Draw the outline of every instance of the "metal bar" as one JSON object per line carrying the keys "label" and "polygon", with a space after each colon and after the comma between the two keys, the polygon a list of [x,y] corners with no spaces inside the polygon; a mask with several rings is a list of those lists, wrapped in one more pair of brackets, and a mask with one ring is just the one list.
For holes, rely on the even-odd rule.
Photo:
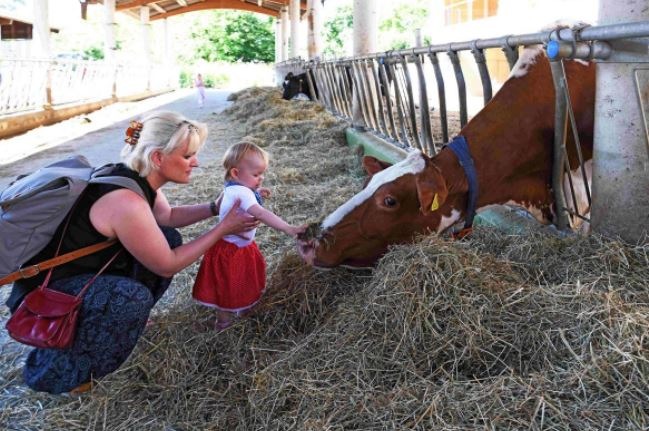
{"label": "metal bar", "polygon": [[433,141],[431,124],[430,119],[430,112],[428,102],[428,97],[425,76],[423,71],[422,60],[418,54],[414,58],[419,83],[420,103],[421,129],[422,141],[427,150],[428,155],[435,155],[436,152]]}
{"label": "metal bar", "polygon": [[488,69],[486,63],[486,59],[483,50],[476,47],[471,50],[477,65],[479,72],[483,89],[483,98],[485,106],[489,102],[492,97],[492,88],[491,81]]}
{"label": "metal bar", "polygon": [[391,132],[391,137],[393,140],[397,140],[397,133],[393,114],[392,101],[390,91],[390,85],[386,77],[387,73],[386,64],[387,59],[381,59],[379,63],[379,75],[382,84],[385,90],[386,109],[389,121]]}
{"label": "metal bar", "polygon": [[333,88],[334,95],[340,114],[343,115],[346,113],[344,99],[344,92],[340,85],[339,76],[338,78],[339,73],[337,65],[332,64],[329,71]]}
{"label": "metal bar", "polygon": [[504,53],[508,62],[509,68],[511,71],[514,67],[519,57],[517,45],[512,47],[508,42],[505,42],[502,47],[502,50]]}
{"label": "metal bar", "polygon": [[[353,58],[375,58],[383,56],[391,56],[421,54],[425,54],[429,52],[441,52],[471,50],[472,44],[476,41],[476,47],[481,49],[494,48],[501,48],[505,46],[516,47],[522,45],[543,44],[550,40],[575,41],[613,40],[631,38],[649,37],[649,21],[640,21],[638,22],[586,27],[577,31],[567,28],[558,28],[541,32],[518,35],[510,35],[493,38],[449,43],[393,51],[373,53]],[[347,57],[340,60],[347,60]]]}
{"label": "metal bar", "polygon": [[351,86],[351,77],[349,74],[349,66],[340,63],[339,71],[341,78],[342,87],[343,93],[343,102],[347,113],[349,118],[352,119],[352,102],[353,92]]}
{"label": "metal bar", "polygon": [[405,77],[409,111],[410,120],[412,131],[413,139],[418,149],[423,151],[422,145],[418,130],[417,123],[414,100],[413,90],[409,72],[405,56],[401,56],[401,63],[403,72]]}
{"label": "metal bar", "polygon": [[370,117],[372,123],[372,127],[375,131],[379,129],[378,122],[378,117],[375,108],[375,102],[368,73],[367,61],[374,61],[366,59],[359,63],[362,74],[364,88],[366,97],[366,101],[368,105],[368,113]]}
{"label": "metal bar", "polygon": [[[377,69],[374,65],[374,61],[370,60],[372,65],[371,67],[373,75],[375,86],[375,90],[377,95],[378,109],[379,113],[378,117],[380,125],[380,130],[383,135],[388,136],[384,107],[383,102],[383,95],[381,90],[381,86],[378,74]],[[378,64],[377,67],[381,67]]]}
{"label": "metal bar", "polygon": [[567,126],[566,99],[564,93],[565,89],[562,84],[561,79],[562,68],[561,61],[552,61],[550,63],[555,91],[555,117],[552,185],[556,210],[556,219],[555,224],[559,230],[563,230],[567,228],[569,224],[566,208],[565,197],[563,190],[563,178],[565,163]]}
{"label": "metal bar", "polygon": [[444,80],[438,60],[437,54],[433,52],[429,52],[428,55],[432,65],[433,65],[437,86],[440,112],[440,119],[442,132],[443,142],[446,143],[449,141],[448,130],[448,125],[446,104]]}
{"label": "metal bar", "polygon": [[458,55],[456,51],[448,51],[447,53],[451,61],[454,71],[458,89],[458,96],[460,104],[460,121],[461,127],[464,127],[468,121],[467,111],[466,92],[466,86]]}
{"label": "metal bar", "polygon": [[366,127],[370,127],[369,115],[368,113],[363,94],[364,92],[363,85],[361,80],[359,66],[358,61],[352,62],[352,66],[354,81],[354,87],[358,102],[360,107],[364,122]]}
{"label": "metal bar", "polygon": [[334,112],[339,115],[343,115],[340,109],[335,91],[335,83],[334,83],[330,68],[334,66],[330,65],[326,65],[323,71],[327,81],[328,85],[330,100],[331,107],[333,108]]}
{"label": "metal bar", "polygon": [[410,147],[411,146],[410,141],[407,135],[405,122],[400,100],[401,97],[398,80],[393,68],[392,62],[389,59],[385,64],[388,72],[388,76],[392,77],[392,81],[394,85],[395,91],[395,98],[396,108],[398,116],[399,122],[399,130],[401,133],[401,140],[403,144]]}
{"label": "metal bar", "polygon": [[312,101],[319,103],[318,95],[316,93],[315,88],[312,77],[312,73],[310,69],[306,69],[305,72],[306,74],[308,87],[311,95]]}
{"label": "metal bar", "polygon": [[562,61],[563,84],[565,88],[565,94],[569,118],[577,152],[581,174],[584,181],[584,186],[589,207],[592,205],[590,185],[588,182],[587,176],[585,171],[583,154],[582,153],[580,140],[577,127],[575,115],[572,106],[568,83],[566,77],[565,68]]}

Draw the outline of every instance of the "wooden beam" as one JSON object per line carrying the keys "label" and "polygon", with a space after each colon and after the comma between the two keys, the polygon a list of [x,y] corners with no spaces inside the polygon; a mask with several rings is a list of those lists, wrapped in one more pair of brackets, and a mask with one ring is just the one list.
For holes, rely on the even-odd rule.
{"label": "wooden beam", "polygon": [[146,5],[153,2],[150,0],[132,0],[132,1],[125,3],[120,4],[116,6],[116,11],[121,11],[130,9]]}
{"label": "wooden beam", "polygon": [[160,13],[166,13],[166,10],[158,5],[157,3],[149,3],[148,5]]}
{"label": "wooden beam", "polygon": [[273,10],[259,7],[255,4],[239,1],[241,0],[207,0],[203,2],[190,5],[184,8],[180,8],[163,14],[158,14],[152,17],[151,16],[151,21],[167,18],[172,16],[195,11],[214,9],[228,9],[241,10],[263,14],[274,17],[278,17],[280,13]]}

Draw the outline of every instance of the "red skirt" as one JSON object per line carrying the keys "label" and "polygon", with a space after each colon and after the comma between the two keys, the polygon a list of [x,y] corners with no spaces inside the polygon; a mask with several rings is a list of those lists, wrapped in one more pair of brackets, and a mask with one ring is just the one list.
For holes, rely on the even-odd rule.
{"label": "red skirt", "polygon": [[199,268],[195,281],[192,294],[195,299],[203,304],[227,311],[235,312],[250,308],[258,302],[265,288],[266,270],[265,261],[255,242],[242,248],[221,239],[205,253]]}

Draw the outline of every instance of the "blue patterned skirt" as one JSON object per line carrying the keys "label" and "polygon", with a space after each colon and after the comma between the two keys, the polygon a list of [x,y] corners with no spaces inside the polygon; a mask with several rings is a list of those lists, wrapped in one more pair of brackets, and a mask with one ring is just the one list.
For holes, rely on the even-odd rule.
{"label": "blue patterned skirt", "polygon": [[[151,309],[162,296],[171,283],[171,278],[163,278],[155,275],[142,266],[136,263],[135,278],[111,275],[102,275],[97,278],[85,294],[78,319],[78,324],[74,342],[71,348],[65,350],[36,348],[29,353],[25,363],[23,373],[26,384],[34,390],[56,394],[69,391],[91,380],[100,378],[118,369],[126,360],[134,348],[146,324]],[[51,282],[50,287],[66,293],[76,295],[94,274],[83,274]],[[179,232],[174,229],[162,228],[172,248],[179,246],[183,242]]]}

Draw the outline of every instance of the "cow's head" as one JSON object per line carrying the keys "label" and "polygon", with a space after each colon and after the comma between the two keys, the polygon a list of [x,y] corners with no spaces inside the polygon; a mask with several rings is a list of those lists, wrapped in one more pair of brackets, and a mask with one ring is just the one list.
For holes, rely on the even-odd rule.
{"label": "cow's head", "polygon": [[282,98],[286,100],[291,100],[300,95],[304,95],[309,100],[311,98],[306,77],[306,73],[295,75],[293,73],[289,72],[285,77],[283,84],[283,91]]}
{"label": "cow's head", "polygon": [[355,267],[371,267],[387,250],[389,244],[410,242],[415,234],[431,230],[436,231],[444,224],[442,207],[448,196],[446,183],[439,169],[430,158],[417,151],[412,153],[404,160],[391,166],[371,157],[365,156],[362,163],[371,178],[364,189],[329,215],[322,223],[320,232],[317,237],[309,240],[299,240],[298,247],[301,255],[309,263],[318,267],[331,267],[341,265]]}

